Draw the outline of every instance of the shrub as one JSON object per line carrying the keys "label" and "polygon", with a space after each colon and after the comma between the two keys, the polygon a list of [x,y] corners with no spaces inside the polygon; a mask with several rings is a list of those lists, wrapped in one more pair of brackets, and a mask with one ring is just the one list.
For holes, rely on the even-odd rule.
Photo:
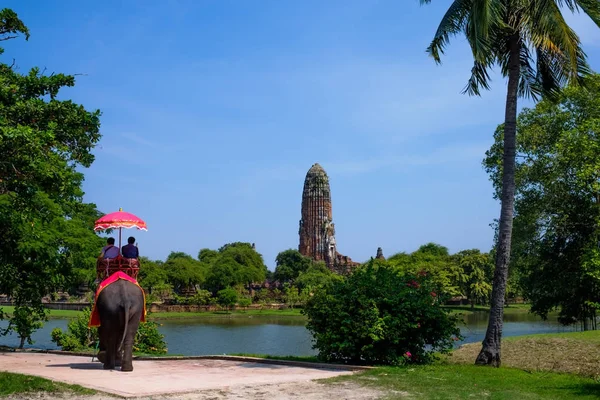
{"label": "shrub", "polygon": [[453,341],[461,338],[460,331],[457,326],[458,318],[449,314],[441,305],[443,301],[434,290],[430,278],[425,274],[413,275],[405,274],[401,276],[395,269],[386,262],[373,260],[354,271],[347,279],[334,282],[318,291],[309,299],[303,312],[308,316],[307,328],[313,333],[315,343],[313,347],[319,351],[319,358],[325,361],[343,362],[361,364],[385,364],[398,365],[406,363],[424,363],[432,361],[434,351],[447,352],[453,347]]}
{"label": "shrub", "polygon": [[90,318],[91,310],[90,308],[86,308],[75,318],[70,320],[67,326],[67,332],[62,331],[60,328],[55,328],[51,333],[52,342],[56,343],[60,347],[65,351],[79,351],[94,348],[98,339],[98,328],[89,328],[88,323]]}
{"label": "shrub", "polygon": [[167,348],[166,343],[164,340],[164,336],[158,330],[158,325],[157,323],[150,321],[140,323],[135,339],[133,349],[136,352],[147,354],[163,354],[167,353]]}
{"label": "shrub", "polygon": [[[90,308],[86,308],[74,319],[69,322],[66,333],[59,328],[55,328],[51,333],[52,342],[56,343],[63,351],[72,351],[93,350],[96,346],[98,338],[98,328],[88,328],[88,324],[91,312]],[[158,325],[153,322],[142,322],[139,326],[134,343],[134,351],[146,354],[162,354],[167,352],[166,342],[164,342],[164,336],[158,330]]]}
{"label": "shrub", "polygon": [[214,300],[211,294],[208,290],[199,290],[192,296],[184,296],[174,295],[174,301],[176,304],[187,305],[207,305],[212,304]]}
{"label": "shrub", "polygon": [[236,290],[232,288],[227,288],[220,290],[217,294],[217,300],[218,304],[227,309],[236,304],[238,298],[238,294]]}
{"label": "shrub", "polygon": [[244,296],[240,297],[239,296],[237,303],[238,306],[244,308],[249,307],[252,303],[252,302],[251,298]]}

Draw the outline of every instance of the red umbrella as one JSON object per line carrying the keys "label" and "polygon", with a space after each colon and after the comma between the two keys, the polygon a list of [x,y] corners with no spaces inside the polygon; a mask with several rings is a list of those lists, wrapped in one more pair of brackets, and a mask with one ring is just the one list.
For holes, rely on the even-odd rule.
{"label": "red umbrella", "polygon": [[119,228],[119,249],[121,246],[121,229],[126,227],[126,229],[135,227],[136,229],[147,231],[146,223],[138,217],[130,213],[122,211],[121,207],[118,212],[114,212],[103,216],[95,222],[94,230],[96,231],[105,230],[111,228]]}

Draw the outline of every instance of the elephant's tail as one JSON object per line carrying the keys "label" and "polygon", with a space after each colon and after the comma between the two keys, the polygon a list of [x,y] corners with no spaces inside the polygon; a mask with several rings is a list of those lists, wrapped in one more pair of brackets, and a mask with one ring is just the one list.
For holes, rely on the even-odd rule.
{"label": "elephant's tail", "polygon": [[128,327],[129,317],[130,306],[129,304],[125,304],[125,313],[125,321],[122,339],[118,348],[117,353],[119,353],[123,348],[124,341],[128,331]]}

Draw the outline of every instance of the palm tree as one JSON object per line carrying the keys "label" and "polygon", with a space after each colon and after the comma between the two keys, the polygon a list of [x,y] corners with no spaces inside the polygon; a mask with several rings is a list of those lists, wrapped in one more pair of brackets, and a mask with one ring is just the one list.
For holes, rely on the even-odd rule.
{"label": "palm tree", "polygon": [[[454,0],[444,16],[427,51],[437,63],[441,63],[441,56],[452,35],[464,34],[471,48],[474,61],[470,78],[463,92],[472,95],[479,95],[481,87],[488,90],[490,81],[489,70],[497,64],[503,76],[508,78],[505,112],[501,208],[489,322],[481,351],[476,359],[475,364],[500,366],[500,351],[503,320],[503,309],[511,247],[515,185],[516,122],[518,97],[530,97],[537,99],[541,95],[555,96],[565,84],[581,84],[590,71],[578,37],[565,21],[560,8],[565,7],[572,12],[583,10],[600,27],[600,0]],[[432,0],[420,0],[420,4],[428,4]]]}

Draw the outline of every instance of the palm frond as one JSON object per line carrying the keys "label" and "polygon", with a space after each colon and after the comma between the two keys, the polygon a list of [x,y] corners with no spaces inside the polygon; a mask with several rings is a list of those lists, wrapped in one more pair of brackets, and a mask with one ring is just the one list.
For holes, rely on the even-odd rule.
{"label": "palm frond", "polygon": [[[600,28],[600,1],[596,0],[573,0],[592,20]],[[575,9],[570,11],[575,12]]]}
{"label": "palm frond", "polygon": [[534,60],[527,44],[523,43],[520,50],[520,55],[519,59],[520,63],[520,77],[518,89],[518,96],[523,97],[531,98],[536,101],[538,100],[543,90],[538,79],[536,68],[534,68]]}
{"label": "palm frond", "polygon": [[[434,38],[426,51],[433,57],[437,64],[441,62],[440,54],[444,54],[444,49],[449,43],[450,37],[462,32],[463,31],[473,4],[473,0],[454,0],[442,19],[434,36]],[[421,4],[430,2],[430,0],[421,0]]]}
{"label": "palm frond", "polygon": [[473,53],[474,58],[481,62],[486,63],[490,56],[491,48],[493,45],[491,38],[491,31],[501,20],[502,2],[495,0],[477,0],[472,2],[472,8],[469,14],[465,32]]}
{"label": "palm frond", "polygon": [[552,53],[563,58],[565,62],[564,65],[568,67],[567,71],[568,75],[576,77],[578,68],[578,54],[581,48],[579,38],[566,22],[558,6],[556,0],[532,0],[529,7],[524,10],[520,28],[524,35],[530,39],[535,48],[539,48],[545,53]]}
{"label": "palm frond", "polygon": [[480,88],[484,88],[485,90],[489,90],[490,88],[489,82],[490,78],[488,70],[489,69],[489,65],[475,61],[473,66],[471,70],[471,75],[466,86],[461,92],[462,94],[466,93],[470,95],[480,96]]}
{"label": "palm frond", "polygon": [[564,59],[555,53],[543,48],[536,48],[536,70],[537,68],[536,80],[540,86],[544,94],[551,99],[558,97],[561,88],[568,80],[564,68]]}

